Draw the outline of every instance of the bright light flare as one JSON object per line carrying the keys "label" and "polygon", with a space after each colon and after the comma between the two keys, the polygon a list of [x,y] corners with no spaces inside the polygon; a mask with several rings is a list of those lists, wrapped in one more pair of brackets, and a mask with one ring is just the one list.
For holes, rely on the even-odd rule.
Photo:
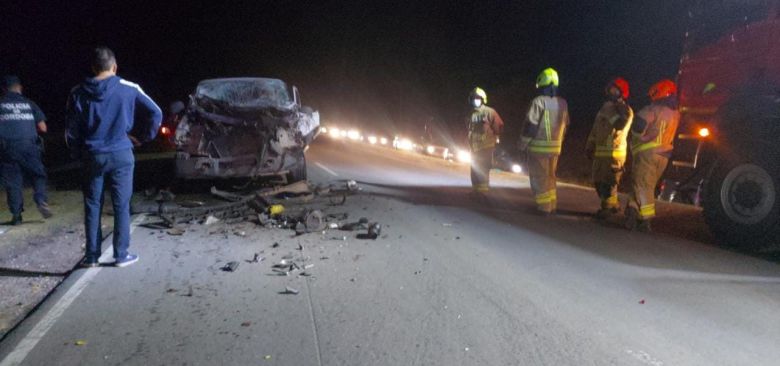
{"label": "bright light flare", "polygon": [[703,138],[706,138],[710,136],[711,134],[710,130],[708,128],[704,127],[698,130],[698,135]]}
{"label": "bright light flare", "polygon": [[471,153],[465,150],[458,150],[456,156],[457,160],[463,163],[469,163],[473,160],[472,159]]}
{"label": "bright light flare", "polygon": [[352,140],[360,140],[361,136],[359,131],[355,130],[351,130],[347,132],[347,137]]}
{"label": "bright light flare", "polygon": [[383,137],[379,139],[380,144],[383,145],[387,145],[388,143],[388,139],[384,137]]}
{"label": "bright light flare", "polygon": [[172,132],[170,128],[166,126],[162,126],[160,130],[160,134],[164,136],[169,136]]}
{"label": "bright light flare", "polygon": [[369,136],[368,138],[368,142],[373,145],[377,143],[378,140],[376,136]]}
{"label": "bright light flare", "polygon": [[518,164],[513,164],[511,167],[511,171],[514,173],[518,174],[522,173],[522,167]]}
{"label": "bright light flare", "polygon": [[436,147],[428,145],[430,146],[427,146],[426,151],[428,154],[433,155],[435,152],[435,148]]}
{"label": "bright light flare", "polygon": [[341,133],[340,129],[336,128],[331,128],[330,132],[330,136],[333,138],[337,139],[341,137]]}
{"label": "bright light flare", "polygon": [[321,133],[326,134],[328,133],[328,129],[325,127],[321,127]]}
{"label": "bright light flare", "polygon": [[340,137],[347,137],[348,135],[348,131],[344,130],[341,130],[339,134]]}
{"label": "bright light flare", "polygon": [[397,148],[401,150],[405,150],[410,151],[414,149],[414,145],[411,140],[404,138],[403,139],[399,139],[397,143]]}

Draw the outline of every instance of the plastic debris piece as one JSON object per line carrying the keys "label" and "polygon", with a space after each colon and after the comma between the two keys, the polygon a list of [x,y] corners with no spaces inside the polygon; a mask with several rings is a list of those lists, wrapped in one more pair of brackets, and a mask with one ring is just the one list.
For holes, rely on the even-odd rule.
{"label": "plastic debris piece", "polygon": [[235,272],[239,265],[239,262],[235,261],[230,261],[232,262],[228,262],[227,264],[220,268],[222,271],[229,272]]}
{"label": "plastic debris piece", "polygon": [[247,235],[246,231],[236,231],[235,230],[234,235],[242,237],[245,237]]}
{"label": "plastic debris piece", "polygon": [[167,230],[167,232],[168,235],[176,236],[180,236],[184,234],[185,232],[185,230],[179,227],[174,227]]}
{"label": "plastic debris piece", "polygon": [[257,263],[261,262],[265,260],[265,257],[260,256],[260,254],[256,252],[251,260],[246,260],[247,263]]}
{"label": "plastic debris piece", "polygon": [[357,182],[354,180],[349,180],[346,182],[346,186],[347,190],[352,191],[357,191],[359,188]]}
{"label": "plastic debris piece", "polygon": [[201,207],[205,205],[206,204],[202,201],[198,201],[188,200],[187,201],[183,201],[178,204],[181,206],[187,208],[192,208]]}
{"label": "plastic debris piece", "polygon": [[86,340],[76,340],[74,343],[74,345],[79,346],[84,346],[88,343],[87,342]]}
{"label": "plastic debris piece", "polygon": [[314,267],[314,264],[307,264],[305,265],[304,265],[303,269],[306,270],[310,269]]}
{"label": "plastic debris piece", "polygon": [[265,355],[264,358],[265,360],[269,360],[273,357],[270,355]]}
{"label": "plastic debris piece", "polygon": [[305,250],[304,249],[303,245],[299,243],[297,249],[297,250],[301,251]]}
{"label": "plastic debris piece", "polygon": [[285,211],[285,207],[284,206],[279,204],[274,204],[276,205],[271,205],[268,210],[269,214],[273,217],[279,215]]}
{"label": "plastic debris piece", "polygon": [[381,235],[382,225],[378,223],[374,223],[369,225],[368,232],[368,237],[371,239],[375,240]]}
{"label": "plastic debris piece", "polygon": [[271,247],[273,248],[277,248],[281,245],[277,242],[276,242],[274,243],[273,243]]}
{"label": "plastic debris piece", "polygon": [[337,229],[339,228],[339,224],[334,222],[328,225],[328,228],[333,229]]}
{"label": "plastic debris piece", "polygon": [[641,299],[639,302],[639,304],[645,304],[645,299]]}
{"label": "plastic debris piece", "polygon": [[220,221],[219,219],[212,215],[209,215],[204,222],[205,225],[211,225],[216,223]]}
{"label": "plastic debris piece", "polygon": [[289,275],[289,271],[284,269],[278,268],[273,268],[272,271],[280,275],[287,276]]}
{"label": "plastic debris piece", "polygon": [[249,321],[244,321],[246,322],[242,322],[241,325],[243,327],[247,327],[251,326],[251,322]]}
{"label": "plastic debris piece", "polygon": [[300,291],[297,289],[287,286],[285,289],[284,293],[289,294],[298,295]]}

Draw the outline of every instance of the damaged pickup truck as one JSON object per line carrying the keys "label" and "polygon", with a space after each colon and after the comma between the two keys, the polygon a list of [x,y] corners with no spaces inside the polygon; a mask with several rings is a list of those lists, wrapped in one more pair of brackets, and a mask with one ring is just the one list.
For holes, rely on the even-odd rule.
{"label": "damaged pickup truck", "polygon": [[195,179],[282,177],[289,183],[306,180],[306,164],[304,152],[319,132],[319,113],[301,104],[298,90],[277,79],[261,78],[226,78],[201,81],[192,95],[184,116],[176,128],[175,139],[176,151],[176,174],[178,178]]}

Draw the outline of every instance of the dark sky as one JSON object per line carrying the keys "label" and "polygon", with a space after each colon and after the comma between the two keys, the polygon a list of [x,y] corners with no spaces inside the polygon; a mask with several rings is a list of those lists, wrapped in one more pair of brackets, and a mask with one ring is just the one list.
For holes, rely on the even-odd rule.
{"label": "dark sky", "polygon": [[371,126],[393,132],[416,126],[432,117],[456,126],[465,110],[467,92],[477,84],[487,90],[491,102],[510,126],[516,126],[533,93],[534,79],[540,70],[551,65],[561,73],[562,92],[570,101],[575,132],[588,130],[601,101],[604,83],[611,75],[623,75],[632,83],[634,104],[643,105],[646,87],[660,78],[674,78],[686,25],[686,12],[680,1],[346,1],[104,1],[91,0],[77,1],[4,0],[0,25],[0,72],[18,74],[26,84],[26,94],[36,100],[50,116],[50,122],[56,130],[69,89],[89,73],[85,57],[94,45],[107,45],[117,53],[121,77],[139,83],[161,106],[186,98],[200,79],[233,76],[276,76],[300,87],[304,102],[320,110],[324,122]]}

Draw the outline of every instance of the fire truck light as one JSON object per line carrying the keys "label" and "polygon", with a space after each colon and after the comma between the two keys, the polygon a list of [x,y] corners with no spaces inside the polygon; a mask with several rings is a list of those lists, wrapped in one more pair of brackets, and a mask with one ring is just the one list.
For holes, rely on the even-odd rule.
{"label": "fire truck light", "polygon": [[710,134],[711,134],[709,129],[705,127],[698,129],[698,135],[701,137],[705,138],[710,136]]}

